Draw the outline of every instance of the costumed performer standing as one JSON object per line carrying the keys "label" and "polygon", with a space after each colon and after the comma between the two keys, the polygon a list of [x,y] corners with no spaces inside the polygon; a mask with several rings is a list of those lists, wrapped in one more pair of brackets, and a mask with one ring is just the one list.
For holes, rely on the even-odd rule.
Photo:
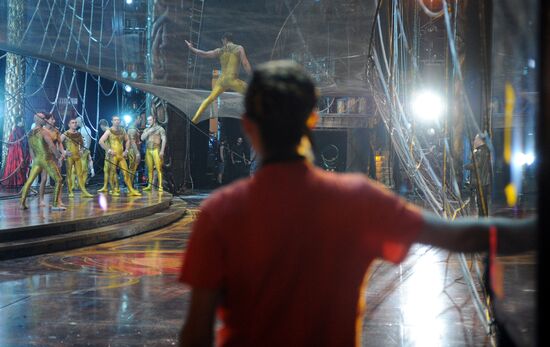
{"label": "costumed performer standing", "polygon": [[194,124],[198,123],[202,113],[217,97],[227,90],[234,90],[244,95],[247,87],[246,83],[238,78],[241,63],[246,72],[250,75],[252,74],[252,69],[246,55],[245,51],[243,47],[234,43],[232,33],[227,32],[223,34],[221,39],[223,46],[214,50],[204,51],[193,47],[192,43],[186,40],[185,41],[190,50],[201,57],[208,58],[219,58],[221,66],[221,74],[216,82],[214,87],[211,93],[202,103],[191,120]]}
{"label": "costumed performer standing", "polygon": [[76,120],[78,128],[78,132],[82,135],[83,141],[83,151],[81,155],[80,161],[81,161],[84,184],[86,184],[88,177],[89,172],[92,178],[95,174],[90,149],[92,137],[90,128],[85,125],[80,115]]}
{"label": "costumed performer standing", "polygon": [[51,114],[37,113],[34,117],[35,126],[31,131],[29,135],[29,143],[31,155],[33,159],[30,173],[28,178],[23,187],[20,205],[22,209],[27,209],[26,200],[31,185],[40,172],[44,171],[55,180],[54,197],[52,201],[52,210],[57,211],[61,211],[67,209],[63,206],[59,205],[60,195],[62,184],[62,178],[56,163],[56,157],[61,157],[62,155],[58,148],[53,142],[50,132],[43,127],[46,123],[46,118],[53,117]]}
{"label": "costumed performer standing", "polygon": [[[61,155],[57,159],[56,163],[59,173],[61,168],[63,162],[68,155],[71,155],[65,149],[62,142],[61,137],[61,133],[55,126],[56,120],[52,113],[48,113],[45,120],[46,124],[42,127],[47,131],[48,131],[52,140],[58,151]],[[39,188],[39,202],[40,206],[45,206],[44,200],[46,183],[48,182],[48,173],[42,169],[41,176],[41,180]],[[58,198],[58,206],[64,206],[61,200],[61,194]]]}
{"label": "costumed performer standing", "polygon": [[136,172],[141,161],[141,156],[139,148],[141,144],[139,130],[138,131],[137,121],[128,126],[128,131],[127,131],[130,142],[130,146],[128,150],[128,163],[131,179],[134,183]]}
{"label": "costumed performer standing", "polygon": [[[103,156],[104,165],[103,167],[104,179],[104,183],[102,187],[97,192],[108,192],[108,185],[110,184],[111,187],[117,191],[119,191],[118,182],[116,179],[116,168],[112,165],[110,160],[107,159],[106,152]],[[103,133],[103,134],[109,129],[109,125],[108,121],[104,119],[99,119],[99,127]],[[109,140],[107,139],[105,144],[109,145]],[[113,168],[115,173],[113,176],[111,173]],[[99,152],[100,155],[103,152]]]}
{"label": "costumed performer standing", "polygon": [[146,155],[145,159],[148,172],[148,185],[142,190],[147,191],[151,191],[153,186],[154,174],[154,169],[156,168],[158,180],[158,192],[163,192],[163,179],[162,170],[166,140],[166,133],[164,128],[157,123],[157,119],[153,116],[149,116],[147,119],[147,127],[141,136],[141,140],[146,142]]}
{"label": "costumed performer standing", "polygon": [[[130,178],[128,167],[125,159],[128,154],[128,150],[130,146],[130,140],[125,130],[120,126],[121,122],[120,117],[115,114],[112,118],[112,124],[111,128],[107,129],[99,141],[100,146],[106,151],[106,155],[105,160],[111,163],[110,176],[115,176],[114,181],[118,181],[116,178],[116,167],[120,167],[123,172],[123,177],[128,189],[128,196],[141,196],[141,193],[133,188],[132,182]],[[120,196],[120,190],[113,187],[112,194],[114,196]],[[111,180],[111,185],[114,183]]]}
{"label": "costumed performer standing", "polygon": [[73,119],[69,121],[69,130],[65,131],[61,136],[61,140],[64,144],[70,154],[66,159],[66,168],[68,192],[69,199],[70,198],[74,197],[73,189],[74,183],[73,177],[76,176],[78,184],[82,193],[80,197],[87,198],[91,198],[94,196],[88,192],[85,187],[86,179],[83,170],[82,159],[83,161],[86,149],[84,145],[84,140],[81,134],[77,129],[77,119]]}

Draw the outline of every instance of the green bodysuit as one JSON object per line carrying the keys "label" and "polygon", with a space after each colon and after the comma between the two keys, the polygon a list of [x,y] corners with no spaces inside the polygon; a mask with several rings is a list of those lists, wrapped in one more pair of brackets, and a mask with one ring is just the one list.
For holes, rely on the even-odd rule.
{"label": "green bodysuit", "polygon": [[55,162],[54,154],[51,150],[44,138],[43,131],[48,131],[36,126],[30,133],[28,141],[33,153],[33,161],[31,170],[28,178],[22,190],[21,203],[22,208],[26,209],[26,198],[27,198],[30,186],[35,179],[43,169],[55,181],[54,196],[52,203],[54,207],[58,206],[59,197],[62,185],[62,178],[58,167]]}

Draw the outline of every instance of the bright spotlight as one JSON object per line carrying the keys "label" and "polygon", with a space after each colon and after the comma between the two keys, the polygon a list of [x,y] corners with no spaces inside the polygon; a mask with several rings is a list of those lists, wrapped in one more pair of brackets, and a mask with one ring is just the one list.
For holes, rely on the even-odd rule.
{"label": "bright spotlight", "polygon": [[435,121],[441,117],[445,109],[445,105],[443,100],[440,96],[435,93],[431,91],[422,91],[414,96],[412,104],[412,110],[415,117],[423,121]]}
{"label": "bright spotlight", "polygon": [[133,0],[126,0],[126,4],[131,5],[133,2]]}
{"label": "bright spotlight", "polygon": [[124,70],[121,74],[123,78],[128,78],[129,74],[128,71]]}
{"label": "bright spotlight", "polygon": [[535,155],[532,153],[527,153],[517,152],[513,157],[513,159],[514,163],[518,166],[522,166],[526,165],[528,166],[532,165],[535,161]]}
{"label": "bright spotlight", "polygon": [[132,91],[132,87],[131,86],[126,84],[124,87],[124,90],[129,93]]}
{"label": "bright spotlight", "polygon": [[126,125],[129,125],[130,124],[132,120],[132,116],[128,114],[125,114],[123,117],[123,119]]}
{"label": "bright spotlight", "polygon": [[133,71],[132,73],[131,71],[131,77],[132,79],[136,79],[138,75],[137,76],[137,72]]}

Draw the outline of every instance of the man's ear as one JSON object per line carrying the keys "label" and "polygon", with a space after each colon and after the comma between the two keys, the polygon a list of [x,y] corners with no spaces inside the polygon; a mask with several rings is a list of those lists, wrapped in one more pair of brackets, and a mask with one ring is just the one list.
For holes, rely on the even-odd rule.
{"label": "man's ear", "polygon": [[306,122],[306,124],[309,129],[313,129],[317,124],[319,120],[319,116],[317,112],[316,111],[312,111],[312,112],[309,116]]}

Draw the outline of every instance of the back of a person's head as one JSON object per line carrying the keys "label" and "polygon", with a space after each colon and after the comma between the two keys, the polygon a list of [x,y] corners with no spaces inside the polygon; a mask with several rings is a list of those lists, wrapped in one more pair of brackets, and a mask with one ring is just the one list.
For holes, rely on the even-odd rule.
{"label": "back of a person's head", "polygon": [[309,118],[317,103],[317,96],[315,86],[310,76],[301,65],[289,60],[273,61],[260,65],[254,72],[245,97],[246,116],[259,126],[263,144],[267,154],[272,155],[293,152],[300,143],[303,136],[310,137],[310,130],[307,123]]}

